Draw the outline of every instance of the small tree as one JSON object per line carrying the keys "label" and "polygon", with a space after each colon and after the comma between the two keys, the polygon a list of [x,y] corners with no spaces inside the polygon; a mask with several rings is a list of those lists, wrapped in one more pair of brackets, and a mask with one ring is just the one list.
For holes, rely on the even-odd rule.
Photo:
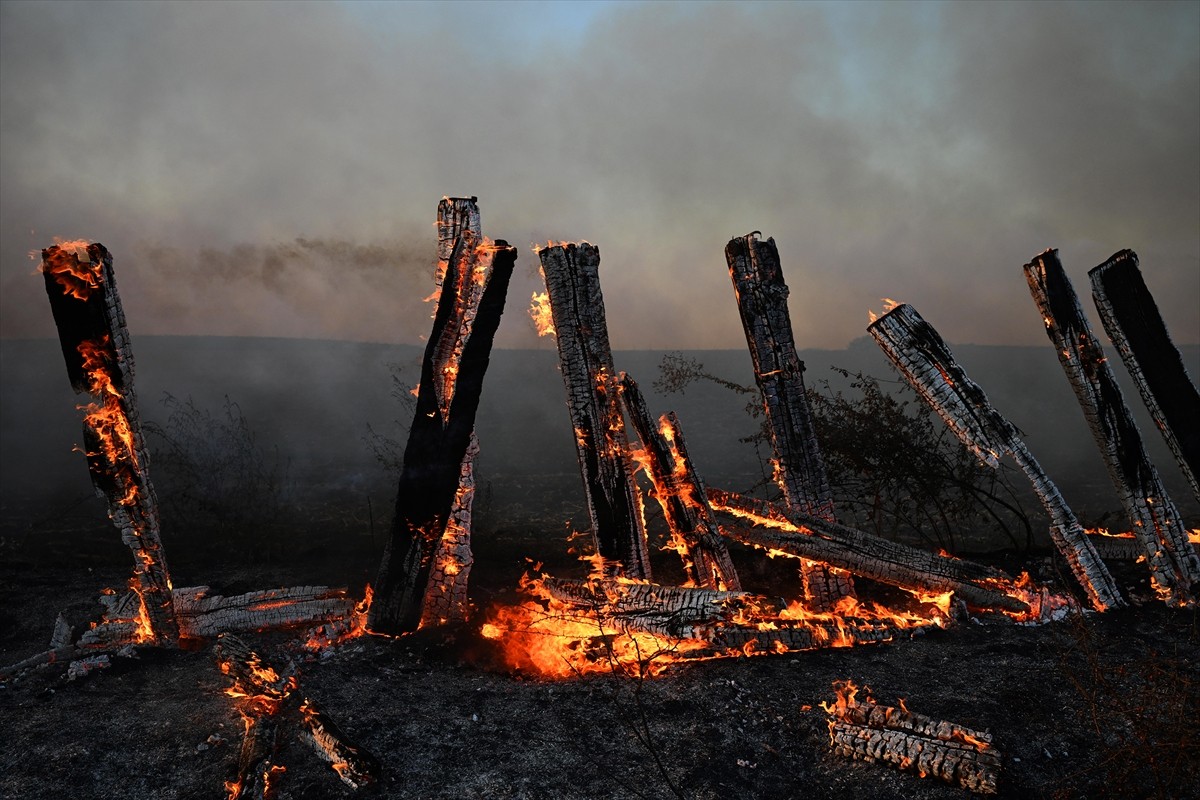
{"label": "small tree", "polygon": [[[878,379],[834,367],[834,371],[850,381],[850,391],[835,390],[827,380],[807,390],[819,441],[834,490],[840,520],[887,538],[910,538],[953,552],[963,531],[978,531],[1001,535],[1016,549],[1025,551],[1033,544],[1033,525],[1006,466],[994,471],[979,463],[938,420],[907,385],[896,384],[892,392],[885,391]],[[742,385],[707,372],[699,361],[674,352],[663,357],[655,387],[664,392],[681,392],[693,381],[709,381],[748,398],[745,411],[753,417],[762,418],[762,400],[756,387]],[[765,427],[741,441],[755,445],[767,484],[770,476],[770,445]]]}

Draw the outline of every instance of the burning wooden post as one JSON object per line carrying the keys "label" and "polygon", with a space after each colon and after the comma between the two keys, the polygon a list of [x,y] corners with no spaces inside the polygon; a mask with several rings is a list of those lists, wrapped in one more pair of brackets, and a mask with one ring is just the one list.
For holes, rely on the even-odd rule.
{"label": "burning wooden post", "polygon": [[1013,425],[992,407],[982,389],[968,378],[938,333],[909,305],[902,303],[872,323],[868,330],[897,369],[975,455],[986,465],[998,469],[1001,453],[1008,452],[1028,476],[1051,520],[1050,536],[1085,590],[1093,607],[1100,611],[1125,605],[1114,580],[1086,536],[1074,514],[1027,448]]}
{"label": "burning wooden post", "polygon": [[947,557],[885,539],[820,518],[802,514],[769,502],[741,496],[731,492],[710,489],[707,494],[712,508],[763,527],[749,528],[722,528],[722,532],[731,539],[775,554],[817,561],[836,566],[851,573],[910,591],[932,593],[953,592],[972,607],[1004,609],[1015,612],[1029,612],[1029,606],[1012,591],[1015,586],[1013,579],[1001,571],[961,559]]}
{"label": "burning wooden post", "polygon": [[[447,533],[452,534],[451,551],[461,552],[461,531],[469,530],[468,492],[474,487],[467,457],[472,441],[474,424],[493,339],[501,317],[517,251],[501,240],[492,243],[480,239],[469,228],[460,236],[453,250],[425,353],[415,412],[404,456],[391,535],[381,565],[367,624],[371,631],[394,634],[412,631],[437,612],[429,610],[443,604],[448,608],[462,598],[435,581],[440,575],[462,573],[462,562],[437,559]],[[440,360],[446,336],[455,336],[452,359]],[[448,390],[442,378],[452,377]]]}
{"label": "burning wooden post", "polygon": [[1083,313],[1076,294],[1055,250],[1049,248],[1023,267],[1026,279],[1062,366],[1079,401],[1119,495],[1146,556],[1154,589],[1170,605],[1188,605],[1195,601],[1194,590],[1200,587],[1200,561],[1189,544],[1183,521],[1145,451],[1138,428],[1126,404],[1115,377]]}
{"label": "burning wooden post", "polygon": [[231,634],[221,634],[215,649],[217,663],[222,672],[234,679],[233,687],[226,692],[240,701],[240,710],[246,722],[246,734],[239,757],[237,778],[226,786],[230,798],[266,796],[265,786],[278,768],[269,764],[275,750],[277,727],[284,723],[294,726],[319,755],[330,764],[344,783],[355,789],[378,782],[381,768],[376,758],[341,732],[326,711],[299,691],[298,678],[291,663],[286,669],[278,669],[267,662],[245,642]]}
{"label": "burning wooden post", "polygon": [[72,388],[77,392],[91,394],[92,402],[85,406],[84,433],[85,450],[93,484],[99,494],[108,500],[109,515],[134,555],[134,587],[139,601],[139,639],[165,645],[175,644],[179,633],[173,607],[170,576],[161,542],[157,500],[148,473],[149,461],[141,429],[133,383],[134,367],[128,332],[115,281],[112,256],[100,243],[73,242],[55,245],[42,251],[42,270]]}
{"label": "burning wooden post", "polygon": [[671,534],[671,547],[681,554],[690,583],[707,589],[738,591],[740,583],[701,483],[688,458],[679,422],[673,412],[661,417],[656,431],[638,384],[624,372],[618,380],[622,401],[641,443],[640,456],[634,457],[641,461],[653,485],[654,494],[662,509]]}
{"label": "burning wooden post", "polygon": [[622,415],[599,278],[599,248],[586,242],[553,245],[538,249],[566,392],[568,409],[575,432],[578,457],[597,551],[605,562],[605,569],[631,578],[652,579],[640,499],[629,459],[629,444]]}
{"label": "burning wooden post", "polygon": [[[783,490],[786,502],[793,510],[836,522],[832,492],[819,447],[803,381],[804,364],[797,356],[787,303],[789,291],[783,277],[778,252],[773,239],[761,240],[757,232],[729,241],[725,254],[753,364],[756,382],[761,392],[775,456],[775,478]],[[831,609],[840,597],[854,594],[852,578],[845,572],[816,562],[804,562],[801,572],[806,599],[814,609]]]}
{"label": "burning wooden post", "polygon": [[931,776],[972,791],[988,794],[995,794],[1002,759],[990,734],[909,711],[901,700],[900,708],[878,705],[871,696],[857,698],[859,688],[852,681],[836,681],[834,686],[838,696],[834,704],[820,703],[830,717],[830,747],[838,755],[868,762],[881,762],[924,777]]}
{"label": "burning wooden post", "polygon": [[1190,484],[1194,494],[1200,500],[1200,393],[1189,377],[1180,353],[1172,341],[1165,324],[1139,270],[1137,254],[1130,250],[1123,250],[1089,272],[1095,302],[1105,329],[1136,385],[1147,407]]}

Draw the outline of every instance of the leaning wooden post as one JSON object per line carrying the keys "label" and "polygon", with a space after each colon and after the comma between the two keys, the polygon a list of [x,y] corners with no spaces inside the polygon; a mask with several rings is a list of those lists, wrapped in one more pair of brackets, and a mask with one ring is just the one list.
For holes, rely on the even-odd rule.
{"label": "leaning wooden post", "polygon": [[640,501],[629,458],[629,444],[622,415],[599,278],[599,247],[584,242],[559,244],[538,249],[567,396],[567,406],[575,432],[577,451],[597,551],[609,572],[621,572],[625,577],[651,580],[651,569]]}
{"label": "leaning wooden post", "polygon": [[974,454],[986,465],[998,469],[1001,454],[1008,452],[1028,476],[1051,520],[1050,536],[1085,590],[1093,607],[1100,611],[1126,605],[1116,584],[1057,488],[1044,473],[1021,439],[1015,427],[992,407],[982,389],[968,378],[938,333],[909,305],[901,304],[871,324],[868,330],[896,368]]}
{"label": "leaning wooden post", "polygon": [[[756,232],[729,241],[725,254],[769,427],[775,456],[775,478],[783,490],[786,502],[794,510],[836,522],[832,491],[816,437],[803,379],[804,364],[797,356],[787,303],[789,290],[783,278],[778,252],[773,239],[761,240]],[[804,562],[801,572],[806,598],[815,610],[830,610],[840,597],[855,594],[850,574],[815,562]]]}
{"label": "leaning wooden post", "polygon": [[1194,601],[1194,590],[1200,587],[1200,560],[1189,544],[1183,521],[1145,451],[1139,432],[1101,347],[1083,313],[1076,294],[1055,250],[1049,248],[1023,267],[1034,300],[1045,323],[1047,334],[1057,350],[1058,358],[1076,394],[1111,477],[1146,556],[1154,589],[1170,605],[1188,605]]}
{"label": "leaning wooden post", "polygon": [[[368,614],[367,627],[374,632],[396,634],[416,630],[426,613],[429,591],[439,591],[434,582],[444,565],[436,563],[435,555],[452,518],[456,495],[463,483],[463,463],[471,443],[475,419],[494,336],[503,310],[517,251],[501,240],[492,243],[480,241],[468,230],[459,239],[450,260],[453,282],[449,272],[438,302],[433,329],[426,348],[416,406],[398,487],[395,517],[374,590],[375,594]],[[436,355],[446,328],[458,325],[464,312],[459,306],[476,291],[476,286],[482,286],[470,326],[470,334],[462,346],[449,399],[437,390]]]}
{"label": "leaning wooden post", "polygon": [[636,381],[622,372],[619,379],[621,399],[641,443],[640,460],[653,485],[655,497],[659,502],[671,533],[671,547],[681,554],[690,581],[697,586],[714,590],[739,591],[741,586],[726,545],[708,502],[705,491],[688,458],[679,422],[673,412],[660,418],[657,431]]}
{"label": "leaning wooden post", "polygon": [[161,542],[157,500],[148,472],[149,461],[141,429],[134,388],[134,364],[125,319],[115,283],[112,256],[100,243],[75,242],[52,246],[42,251],[42,270],[71,384],[76,392],[91,394],[93,401],[83,408],[85,449],[93,484],[99,494],[108,500],[109,515],[134,555],[134,588],[140,603],[137,640],[162,645],[177,644],[179,631],[173,607],[170,576]]}
{"label": "leaning wooden post", "polygon": [[1148,409],[1189,482],[1194,494],[1200,501],[1200,393],[1189,377],[1182,358],[1171,337],[1139,270],[1137,255],[1131,250],[1123,250],[1089,272],[1095,302],[1105,329],[1135,383]]}

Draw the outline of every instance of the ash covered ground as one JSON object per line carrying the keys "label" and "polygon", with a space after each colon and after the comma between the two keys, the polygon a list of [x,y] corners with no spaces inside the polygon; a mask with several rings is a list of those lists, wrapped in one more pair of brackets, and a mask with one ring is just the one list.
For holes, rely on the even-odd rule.
{"label": "ash covered ground", "polygon": [[[1196,613],[1149,604],[1030,628],[992,620],[877,646],[688,664],[648,681],[611,674],[551,682],[509,671],[472,627],[399,639],[359,638],[314,661],[302,661],[289,633],[247,637],[272,658],[300,657],[301,687],[385,765],[382,783],[374,789],[354,793],[304,743],[285,735],[278,798],[557,798],[962,797],[960,788],[832,756],[821,701],[832,701],[835,679],[869,685],[880,701],[991,732],[1003,757],[1000,797],[1198,797],[1200,782],[1200,633]],[[229,494],[224,517],[153,470],[164,512],[163,538],[176,586],[207,585],[224,594],[311,582],[362,589],[374,576],[391,512],[392,481],[364,440],[404,416],[387,391],[394,349],[333,343],[320,348],[268,341],[134,340],[144,415],[165,422],[164,390],[221,414],[225,393],[238,403],[268,456],[259,497]],[[83,679],[67,681],[63,665],[47,667],[0,689],[0,796],[19,798],[220,798],[236,761],[243,724],[208,647],[193,652],[143,650]],[[127,582],[131,560],[89,489],[82,457],[70,451],[79,423],[54,342],[3,343],[3,489],[0,510],[0,665],[45,650],[58,612],[82,621],[98,613],[98,592]],[[562,577],[582,576],[584,569],[566,550],[569,530],[587,526],[553,354],[498,355],[489,376],[479,427],[484,445],[471,591],[481,619],[493,603],[510,601],[530,558]],[[755,480],[755,460],[735,438],[755,425],[741,415],[742,400],[691,388],[685,397],[651,397],[653,410],[678,409],[699,471],[713,483],[737,489]],[[1097,459],[1076,407],[1060,421],[1021,415],[1016,391],[992,399],[1030,433],[1030,445],[1077,508],[1106,509],[1103,470],[1075,466]],[[733,555],[747,588],[777,594],[795,593],[794,570],[738,548]],[[1021,554],[975,542],[980,559],[1057,583],[1065,571],[1044,549]],[[962,352],[959,357],[987,390],[990,376],[1049,374],[1062,384],[1047,396],[1061,399],[1063,376],[1019,359],[976,371]],[[658,354],[617,354],[617,363],[649,385]],[[1111,565],[1128,597],[1147,597],[1145,573],[1129,565]],[[1069,438],[1038,443],[1039,425]],[[671,578],[668,554],[658,554],[663,580]]]}

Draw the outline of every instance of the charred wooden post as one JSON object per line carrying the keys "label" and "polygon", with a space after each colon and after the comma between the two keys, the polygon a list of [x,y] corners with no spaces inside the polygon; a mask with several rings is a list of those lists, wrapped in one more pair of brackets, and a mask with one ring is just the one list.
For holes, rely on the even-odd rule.
{"label": "charred wooden post", "polygon": [[[438,568],[446,569],[435,557],[453,516],[455,500],[464,481],[464,463],[472,437],[477,409],[494,337],[502,312],[517,252],[504,241],[480,242],[469,229],[460,236],[449,261],[454,280],[448,275],[441,293],[424,359],[413,424],[410,429],[398,491],[391,537],[386,547],[368,617],[368,628],[374,632],[396,634],[416,630],[426,613],[431,577]],[[469,317],[469,333],[457,354],[452,393],[439,392],[437,368],[439,347],[448,328],[460,333],[463,318]],[[472,313],[465,312],[459,305],[476,292],[475,285],[482,286]]]}
{"label": "charred wooden post", "polygon": [[[214,650],[219,668],[235,681],[229,695],[241,699],[241,713],[248,720],[246,738],[262,736],[271,728],[258,729],[263,719],[275,724],[289,723],[297,728],[302,738],[309,742],[337,773],[342,782],[355,789],[377,782],[380,775],[379,761],[362,747],[349,739],[334,723],[331,717],[310,698],[300,693],[297,676],[292,666],[280,669],[268,663],[242,640],[230,634],[222,634]],[[265,748],[259,743],[244,743],[242,751],[253,771],[256,752]],[[243,758],[239,755],[239,769],[241,773]]]}
{"label": "charred wooden post", "polygon": [[651,579],[651,571],[641,506],[629,458],[629,444],[622,415],[599,278],[600,249],[584,241],[547,246],[538,250],[554,327],[570,417],[575,430],[577,453],[597,550],[609,572],[619,572],[629,578]]}
{"label": "charred wooden post", "polygon": [[939,334],[909,305],[901,304],[871,324],[868,330],[896,368],[960,439],[984,464],[997,469],[1001,455],[1008,452],[1029,478],[1051,520],[1050,534],[1057,548],[1067,561],[1094,608],[1101,611],[1125,605],[1115,581],[1086,537],[1075,515],[1024,444],[1014,426],[992,407],[982,389],[968,378]]}
{"label": "charred wooden post", "polygon": [[149,460],[142,433],[133,382],[134,366],[128,331],[116,286],[111,254],[101,244],[78,242],[52,246],[42,251],[42,270],[71,384],[76,392],[92,395],[92,402],[85,406],[84,431],[85,452],[96,491],[108,501],[109,515],[134,557],[134,584],[141,606],[141,640],[169,646],[179,638],[172,602],[170,576],[161,541],[157,500],[148,472]]}
{"label": "charred wooden post", "polygon": [[838,755],[872,763],[880,762],[924,776],[933,776],[971,791],[989,794],[996,793],[1002,757],[989,734],[907,710],[902,703],[900,708],[879,705],[870,697],[860,698],[856,696],[858,689],[852,682],[834,682],[838,697],[834,704],[821,704],[829,715],[831,749]]}
{"label": "charred wooden post", "polygon": [[1172,341],[1165,324],[1139,270],[1137,254],[1130,250],[1123,250],[1089,272],[1095,302],[1105,329],[1136,385],[1148,409],[1189,482],[1194,494],[1200,500],[1200,392],[1189,377],[1180,353]]}
{"label": "charred wooden post", "polygon": [[908,590],[932,592],[952,591],[972,607],[1003,609],[1016,612],[1028,612],[1029,605],[1004,591],[1014,583],[1012,578],[1001,571],[965,560],[947,557],[885,539],[823,519],[802,514],[769,502],[746,497],[722,490],[710,489],[707,494],[713,509],[764,527],[746,528],[723,527],[722,532],[731,539],[772,553],[827,563],[857,575]]}
{"label": "charred wooden post", "polygon": [[438,206],[436,222],[438,240],[437,255],[438,264],[435,273],[435,286],[438,291],[442,288],[448,264],[456,242],[467,231],[471,231],[476,238],[482,238],[481,219],[476,196],[466,198],[443,197]]}
{"label": "charred wooden post", "polygon": [[1101,347],[1081,309],[1078,298],[1055,250],[1049,248],[1023,267],[1026,279],[1062,366],[1079,401],[1135,533],[1143,547],[1155,591],[1169,605],[1188,605],[1195,601],[1195,591],[1200,588],[1200,561],[1188,543],[1183,521],[1145,451],[1139,431]]}
{"label": "charred wooden post", "polygon": [[[803,379],[804,365],[797,356],[787,303],[789,291],[783,277],[778,252],[773,239],[761,240],[757,232],[729,241],[725,254],[753,364],[756,382],[761,392],[775,456],[776,480],[783,490],[786,503],[795,510],[835,522],[832,491],[816,437]],[[804,564],[801,571],[806,598],[815,609],[831,609],[840,597],[854,594],[853,583],[848,573],[813,562]]]}
{"label": "charred wooden post", "polygon": [[738,591],[740,584],[725,543],[716,524],[703,487],[688,458],[680,426],[673,412],[661,417],[657,431],[638,386],[626,373],[621,373],[619,381],[621,399],[641,443],[642,460],[671,533],[671,546],[681,554],[691,584],[708,589]]}
{"label": "charred wooden post", "polygon": [[278,773],[284,771],[283,767],[272,763],[277,750],[278,727],[275,718],[265,716],[261,717],[245,717],[245,731],[239,753],[236,774],[233,780],[226,783],[227,800],[268,800],[271,796],[271,783]]}

